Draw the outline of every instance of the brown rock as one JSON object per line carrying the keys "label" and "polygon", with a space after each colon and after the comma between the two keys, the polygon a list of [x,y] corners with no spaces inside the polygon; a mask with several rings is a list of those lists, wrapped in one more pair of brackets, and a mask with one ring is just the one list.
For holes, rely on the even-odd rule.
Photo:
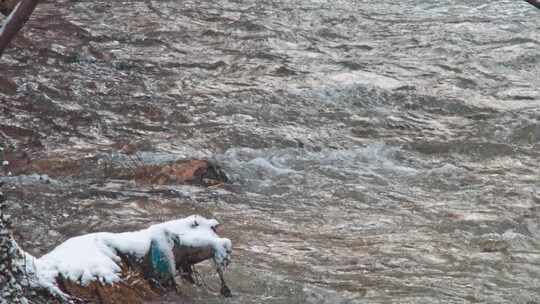
{"label": "brown rock", "polygon": [[195,282],[192,276],[193,271],[191,266],[206,260],[212,259],[214,253],[211,247],[200,247],[180,246],[176,246],[173,250],[174,253],[176,266],[180,273],[182,278],[188,282],[195,283]]}
{"label": "brown rock", "polygon": [[509,247],[510,247],[508,243],[503,240],[499,239],[485,239],[478,242],[481,252],[493,253],[496,252],[503,252],[507,251]]}
{"label": "brown rock", "polygon": [[158,175],[161,176],[167,176],[169,181],[175,183],[184,183],[201,182],[204,177],[208,172],[211,166],[208,161],[200,160],[192,160],[180,163],[176,163],[162,167]]}
{"label": "brown rock", "polygon": [[218,166],[206,160],[183,160],[171,164],[159,166],[155,165],[149,166],[142,166],[129,170],[113,170],[112,177],[123,179],[135,179],[137,182],[162,185],[167,184],[192,184],[210,186],[221,184],[227,182],[227,177]]}
{"label": "brown rock", "polygon": [[10,161],[10,169],[14,175],[23,174],[45,174],[53,178],[70,177],[79,177],[83,175],[94,176],[103,176],[107,178],[130,180],[134,180],[140,183],[161,185],[170,184],[190,184],[208,186],[213,186],[222,184],[227,182],[227,177],[218,166],[206,160],[184,160],[169,164],[163,165],[143,165],[141,161],[134,161],[134,168],[115,168],[111,166],[100,167],[96,165],[99,160],[95,157],[76,159],[58,156],[38,159],[30,159],[27,154],[19,157],[17,153],[10,153],[6,160]]}
{"label": "brown rock", "polygon": [[29,166],[26,170],[29,174],[31,171],[41,174],[46,174],[49,176],[54,178],[57,177],[78,176],[81,172],[81,166],[79,161],[71,159],[52,158],[50,159],[39,159],[31,162]]}

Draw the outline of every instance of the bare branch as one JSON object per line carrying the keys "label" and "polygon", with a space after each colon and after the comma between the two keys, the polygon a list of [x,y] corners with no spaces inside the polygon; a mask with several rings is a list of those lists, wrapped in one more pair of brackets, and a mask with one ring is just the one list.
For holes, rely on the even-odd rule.
{"label": "bare branch", "polygon": [[525,0],[525,1],[539,9],[540,9],[540,0]]}
{"label": "bare branch", "polygon": [[10,42],[24,25],[28,20],[37,5],[40,0],[21,0],[15,7],[11,12],[0,29],[0,58],[4,51]]}
{"label": "bare branch", "polygon": [[10,14],[15,7],[19,2],[19,0],[0,0],[0,13],[1,13],[6,16]]}

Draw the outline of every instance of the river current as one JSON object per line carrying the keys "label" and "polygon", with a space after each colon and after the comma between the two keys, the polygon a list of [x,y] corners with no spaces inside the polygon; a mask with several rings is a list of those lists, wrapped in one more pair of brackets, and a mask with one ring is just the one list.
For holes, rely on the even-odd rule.
{"label": "river current", "polygon": [[[15,126],[40,140],[40,155],[84,158],[121,165],[130,161],[113,147],[122,141],[139,143],[138,160],[147,163],[160,163],[185,158],[208,158],[221,165],[231,181],[223,187],[147,186],[125,181],[103,179],[90,173],[77,178],[29,175],[0,178],[9,184],[16,235],[22,247],[39,256],[71,236],[96,231],[123,231],[141,228],[160,221],[198,213],[218,219],[233,242],[233,262],[226,276],[235,297],[226,300],[206,288],[186,289],[186,303],[510,303],[525,304],[540,302],[540,11],[523,1],[420,0],[386,1],[347,0],[323,1],[218,0],[214,1],[77,1],[44,2],[0,65],[3,75],[16,82],[17,92],[1,94],[2,126]],[[215,279],[200,266],[208,285],[217,286]]]}

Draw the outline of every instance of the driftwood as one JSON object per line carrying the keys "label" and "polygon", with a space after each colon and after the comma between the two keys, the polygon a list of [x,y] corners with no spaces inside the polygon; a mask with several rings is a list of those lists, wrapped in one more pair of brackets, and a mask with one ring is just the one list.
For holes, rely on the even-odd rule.
{"label": "driftwood", "polygon": [[20,0],[0,0],[0,13],[6,16],[10,14],[13,10],[19,1]]}
{"label": "driftwood", "polygon": [[[116,304],[131,303],[136,304],[148,301],[156,300],[159,296],[165,292],[176,290],[176,283],[175,278],[163,273],[158,273],[151,261],[151,257],[149,252],[142,261],[126,255],[121,255],[122,281],[112,284],[107,284],[95,281],[85,286],[80,285],[78,282],[74,282],[63,278],[57,278],[57,283],[61,290],[68,295],[73,297],[72,299],[76,301],[104,304]],[[184,281],[194,284],[193,271],[193,265],[214,258],[214,250],[210,247],[175,246],[174,251],[177,272]],[[225,282],[223,275],[222,267],[216,264],[217,272],[221,281],[221,294],[227,297],[231,297],[231,293]]]}
{"label": "driftwood", "polygon": [[540,9],[540,0],[525,0],[525,1],[539,9]]}
{"label": "driftwood", "polygon": [[144,277],[143,273],[130,268],[124,263],[122,265],[122,276],[124,280],[113,285],[105,284],[95,281],[85,286],[82,286],[76,282],[60,278],[57,279],[57,284],[63,292],[72,297],[72,302],[109,304],[124,303],[131,303],[135,304],[144,303],[144,301],[149,301],[154,300],[159,297],[159,291],[150,284]]}

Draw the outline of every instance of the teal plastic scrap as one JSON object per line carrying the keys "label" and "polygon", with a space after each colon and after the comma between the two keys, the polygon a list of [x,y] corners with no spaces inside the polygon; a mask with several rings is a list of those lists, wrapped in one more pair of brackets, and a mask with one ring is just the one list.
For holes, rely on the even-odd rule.
{"label": "teal plastic scrap", "polygon": [[150,251],[149,252],[152,271],[154,278],[158,280],[163,283],[169,282],[174,279],[174,275],[171,271],[171,269],[175,269],[174,265],[170,265],[175,261],[171,261],[168,255],[159,244],[159,242],[155,240],[151,240]]}

